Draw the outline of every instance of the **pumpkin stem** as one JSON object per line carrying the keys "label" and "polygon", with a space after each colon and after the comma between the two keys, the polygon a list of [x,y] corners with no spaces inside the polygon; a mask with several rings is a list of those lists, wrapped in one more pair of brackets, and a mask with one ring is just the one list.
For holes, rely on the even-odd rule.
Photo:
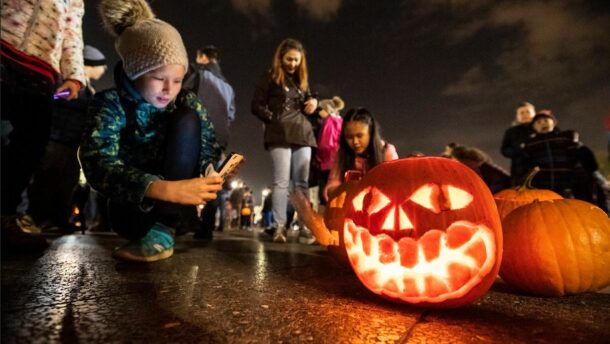
{"label": "pumpkin stem", "polygon": [[536,166],[531,170],[521,186],[517,189],[532,189],[534,188],[531,184],[532,181],[535,176],[540,170],[539,166]]}

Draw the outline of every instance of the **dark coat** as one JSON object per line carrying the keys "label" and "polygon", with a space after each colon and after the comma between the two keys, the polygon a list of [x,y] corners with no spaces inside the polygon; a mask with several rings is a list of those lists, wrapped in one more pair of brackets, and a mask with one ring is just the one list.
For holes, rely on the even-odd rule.
{"label": "dark coat", "polygon": [[283,87],[275,83],[271,78],[271,73],[266,73],[257,86],[251,104],[251,112],[265,123],[264,144],[266,149],[275,146],[288,146],[292,145],[316,147],[316,141],[311,121],[308,117],[302,110],[305,99],[308,92],[303,92],[296,86],[297,82],[288,82],[289,86]]}
{"label": "dark coat", "polygon": [[534,132],[529,123],[514,126],[506,130],[502,141],[501,152],[503,156],[511,159],[510,176],[511,174],[511,183],[513,186],[520,185],[528,172],[525,159],[523,155],[523,147],[525,143]]}
{"label": "dark coat", "polygon": [[576,167],[578,162],[577,151],[581,144],[576,140],[577,136],[574,131],[562,131],[556,130],[552,132],[543,134],[533,133],[525,144],[523,151],[527,164],[528,170],[538,166],[542,170],[533,178],[532,185],[538,188],[549,189],[558,193],[565,197],[573,197],[574,187],[574,182],[576,178]]}

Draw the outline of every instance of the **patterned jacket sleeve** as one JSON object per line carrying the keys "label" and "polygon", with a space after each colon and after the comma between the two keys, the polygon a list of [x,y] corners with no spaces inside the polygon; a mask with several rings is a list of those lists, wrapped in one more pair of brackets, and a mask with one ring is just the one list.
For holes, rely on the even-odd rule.
{"label": "patterned jacket sleeve", "polygon": [[126,117],[116,91],[106,91],[97,93],[89,108],[89,122],[82,141],[79,153],[80,162],[88,182],[91,186],[113,200],[119,203],[137,205],[144,211],[150,210],[150,204],[144,202],[146,191],[151,183],[162,178],[125,164],[119,156],[121,130],[126,124]]}
{"label": "patterned jacket sleeve", "polygon": [[70,5],[67,21],[65,28],[64,37],[61,48],[62,50],[60,62],[60,67],[62,75],[64,79],[71,79],[78,80],[83,86],[86,84],[83,60],[83,51],[84,47],[82,31],[82,21],[84,14],[84,4],[82,0],[73,0]]}

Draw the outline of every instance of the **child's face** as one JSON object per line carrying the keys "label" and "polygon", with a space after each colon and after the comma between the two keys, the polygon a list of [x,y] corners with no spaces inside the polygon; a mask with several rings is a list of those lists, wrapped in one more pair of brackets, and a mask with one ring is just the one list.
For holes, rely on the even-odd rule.
{"label": "child's face", "polygon": [[282,66],[285,72],[289,74],[294,74],[298,68],[301,62],[302,56],[301,52],[295,49],[291,49],[286,52],[282,58]]}
{"label": "child's face", "polygon": [[533,124],[533,127],[536,132],[541,134],[548,133],[554,130],[555,124],[553,119],[548,117],[540,117],[542,118],[538,118]]}
{"label": "child's face", "polygon": [[155,107],[161,109],[166,107],[169,103],[175,99],[181,88],[183,78],[186,72],[184,66],[176,64],[172,64],[158,68],[143,75],[134,81],[136,88],[144,99]]}
{"label": "child's face", "polygon": [[350,148],[357,154],[363,154],[367,148],[369,144],[370,140],[369,125],[365,123],[358,121],[351,121],[346,124],[345,129],[344,137]]}

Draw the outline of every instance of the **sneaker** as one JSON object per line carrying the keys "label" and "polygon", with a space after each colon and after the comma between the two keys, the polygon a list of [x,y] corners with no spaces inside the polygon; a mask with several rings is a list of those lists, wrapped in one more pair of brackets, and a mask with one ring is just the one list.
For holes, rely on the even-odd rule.
{"label": "sneaker", "polygon": [[173,256],[174,238],[173,229],[160,223],[155,223],[155,224],[144,237],[138,240],[130,242],[114,251],[113,256],[118,259],[129,261],[144,262],[152,262],[165,259]]}
{"label": "sneaker", "polygon": [[16,218],[16,224],[21,228],[23,232],[30,233],[41,233],[42,231],[41,227],[37,225],[31,216],[27,214],[22,215]]}
{"label": "sneaker", "polygon": [[286,243],[287,241],[286,234],[284,226],[280,225],[275,229],[275,231],[273,235],[273,241],[275,242],[282,243]]}
{"label": "sneaker", "polygon": [[302,244],[311,245],[315,243],[316,239],[312,232],[307,227],[303,227],[300,229],[298,241]]}
{"label": "sneaker", "polygon": [[17,254],[40,253],[44,251],[49,245],[45,238],[35,234],[24,232],[17,223],[17,216],[1,216],[0,228],[1,236],[1,244],[3,254]]}

